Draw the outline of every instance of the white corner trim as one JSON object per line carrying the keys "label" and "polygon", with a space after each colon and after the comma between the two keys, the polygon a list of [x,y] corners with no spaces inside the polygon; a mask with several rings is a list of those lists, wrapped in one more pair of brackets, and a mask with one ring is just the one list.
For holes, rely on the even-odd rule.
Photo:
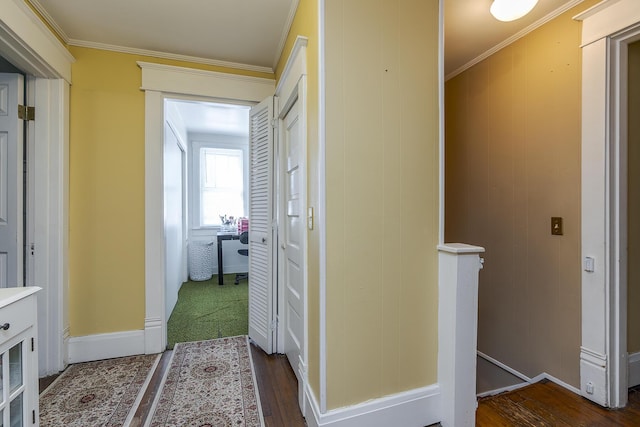
{"label": "white corner trim", "polygon": [[583,2],[585,0],[571,0],[552,12],[508,38],[478,56],[457,69],[446,75],[445,80],[448,80],[458,75],[499,51],[520,39],[552,20],[559,16],[563,13]]}
{"label": "white corner trim", "polygon": [[121,332],[100,334],[69,338],[68,342],[69,356],[68,362],[71,364],[97,360],[141,354],[145,354],[145,347],[144,330],[134,330]]}
{"label": "white corner trim", "polygon": [[305,407],[309,409],[305,415],[308,427],[358,427],[362,426],[373,427],[404,426],[425,426],[441,422],[441,402],[440,389],[438,383],[429,386],[368,401],[357,405],[331,410],[321,413],[315,396],[310,388],[306,387],[305,397],[306,403]]}
{"label": "white corner trim", "polygon": [[445,73],[444,67],[445,61],[444,57],[445,53],[444,12],[444,0],[439,0],[438,37],[438,95],[439,113],[438,122],[439,126],[438,135],[438,143],[439,157],[438,161],[439,167],[439,184],[438,233],[438,243],[443,244],[445,239],[444,235],[445,229],[445,137]]}
{"label": "white corner trim", "polygon": [[326,96],[325,89],[326,85],[325,58],[325,0],[319,0],[317,13],[319,21],[318,26],[318,134],[318,196],[317,223],[319,247],[319,374],[320,412],[326,412],[327,352],[327,248],[326,223]]}
{"label": "white corner trim", "polygon": [[628,387],[634,387],[640,384],[640,352],[629,354],[628,359],[628,376],[629,378]]}

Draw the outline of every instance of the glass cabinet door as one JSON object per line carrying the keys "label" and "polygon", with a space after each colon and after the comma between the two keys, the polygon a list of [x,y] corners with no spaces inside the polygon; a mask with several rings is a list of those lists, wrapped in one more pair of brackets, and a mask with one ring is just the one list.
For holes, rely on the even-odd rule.
{"label": "glass cabinet door", "polygon": [[8,426],[11,427],[22,427],[26,425],[24,418],[24,396],[25,390],[24,367],[24,360],[23,353],[24,341],[21,341],[11,347],[0,355],[0,395],[1,399],[0,406],[1,415],[0,420],[0,427]]}

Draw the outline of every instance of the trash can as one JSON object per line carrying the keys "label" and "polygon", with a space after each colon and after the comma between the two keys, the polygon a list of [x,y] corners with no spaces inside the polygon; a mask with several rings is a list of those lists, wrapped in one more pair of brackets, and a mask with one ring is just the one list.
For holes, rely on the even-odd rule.
{"label": "trash can", "polygon": [[203,281],[211,279],[213,272],[214,241],[192,241],[189,245],[189,276],[192,281]]}

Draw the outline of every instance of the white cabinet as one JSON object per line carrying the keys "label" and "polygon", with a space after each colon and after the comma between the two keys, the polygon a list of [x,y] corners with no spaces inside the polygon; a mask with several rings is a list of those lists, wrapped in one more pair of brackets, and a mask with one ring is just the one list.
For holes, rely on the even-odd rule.
{"label": "white cabinet", "polygon": [[38,395],[38,379],[37,352],[35,348],[37,340],[36,322],[37,308],[37,302],[35,294],[41,288],[33,287],[21,287],[17,288],[0,288],[0,427],[8,426],[13,427],[39,426]]}

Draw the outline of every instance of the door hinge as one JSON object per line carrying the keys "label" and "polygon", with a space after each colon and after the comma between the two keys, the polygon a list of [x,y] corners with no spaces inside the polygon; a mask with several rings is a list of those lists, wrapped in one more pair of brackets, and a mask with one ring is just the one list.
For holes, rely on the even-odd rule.
{"label": "door hinge", "polygon": [[31,339],[31,351],[33,352],[35,349],[35,342],[33,336]]}
{"label": "door hinge", "polygon": [[35,107],[31,107],[22,105],[18,105],[18,115],[19,119],[26,121],[31,121],[35,120]]}
{"label": "door hinge", "polygon": [[273,118],[272,120],[271,118],[271,125],[273,129],[274,127],[274,130],[277,126],[277,119]]}
{"label": "door hinge", "polygon": [[35,250],[35,246],[32,242],[32,244],[30,244],[30,250],[31,256],[34,256]]}
{"label": "door hinge", "polygon": [[271,322],[270,326],[270,330],[277,330],[278,322],[279,321],[275,320]]}
{"label": "door hinge", "polygon": [[35,410],[32,410],[32,424],[35,424],[36,422],[36,417]]}

